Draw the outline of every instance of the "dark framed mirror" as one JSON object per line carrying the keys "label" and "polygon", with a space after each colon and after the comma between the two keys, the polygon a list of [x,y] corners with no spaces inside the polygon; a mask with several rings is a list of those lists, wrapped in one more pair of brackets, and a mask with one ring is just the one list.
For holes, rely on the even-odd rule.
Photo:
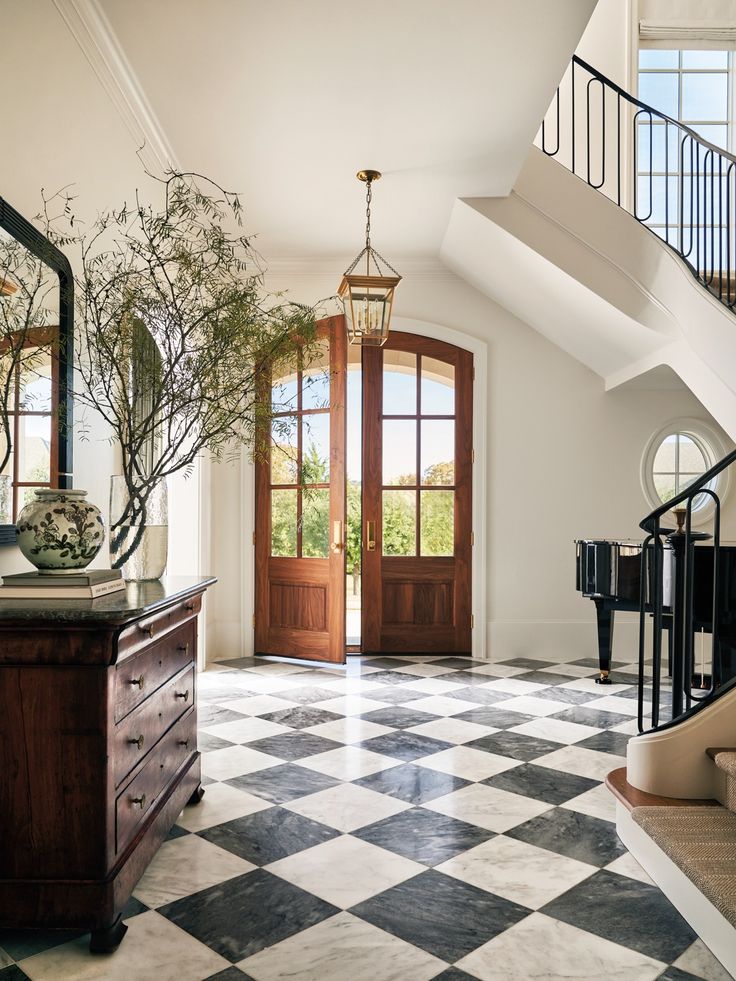
{"label": "dark framed mirror", "polygon": [[[53,343],[48,346],[48,353],[36,361],[32,380],[25,379],[20,368],[12,382],[11,437],[12,455],[3,473],[12,498],[0,521],[0,545],[13,545],[16,539],[16,530],[13,521],[26,496],[39,486],[72,488],[73,452],[73,423],[74,285],[71,267],[67,258],[43,233],[0,197],[0,235],[17,243],[46,267],[53,278],[53,303],[49,309],[48,324],[36,329],[46,340],[53,331]],[[3,283],[8,294],[15,292],[12,279]],[[27,344],[34,344],[31,332]],[[2,366],[2,354],[0,350],[0,370]]]}

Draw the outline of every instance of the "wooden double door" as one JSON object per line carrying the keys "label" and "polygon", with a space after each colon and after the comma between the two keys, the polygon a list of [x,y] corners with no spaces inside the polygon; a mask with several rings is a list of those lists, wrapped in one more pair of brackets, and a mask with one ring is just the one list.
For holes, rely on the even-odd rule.
{"label": "wooden double door", "polygon": [[[384,347],[362,350],[362,364],[348,355],[343,317],[332,317],[319,324],[320,349],[285,377],[271,380],[272,416],[269,454],[261,454],[256,464],[256,564],[255,651],[340,663],[345,660],[346,572],[359,574],[361,585],[361,651],[368,653],[471,653],[472,459],[472,354],[449,344],[402,332],[392,334]],[[362,383],[362,422],[347,418],[347,370],[359,372]],[[358,441],[362,459],[357,473],[346,474],[346,444],[348,425],[351,438]]]}

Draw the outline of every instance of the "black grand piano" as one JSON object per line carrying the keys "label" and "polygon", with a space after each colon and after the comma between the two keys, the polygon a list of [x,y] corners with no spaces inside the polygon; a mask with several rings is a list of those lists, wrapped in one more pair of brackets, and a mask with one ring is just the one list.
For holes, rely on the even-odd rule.
{"label": "black grand piano", "polygon": [[[671,532],[663,543],[656,563],[661,575],[661,624],[667,635],[670,675],[678,655],[676,636],[684,621],[689,634],[707,633],[713,635],[712,656],[709,672],[716,687],[736,676],[736,545],[719,544],[716,551],[705,535],[691,534],[692,556],[689,570],[685,568],[683,556],[685,535],[680,532]],[[614,619],[616,611],[640,611],[643,602],[645,613],[652,614],[654,610],[654,546],[630,541],[599,540],[576,540],[576,588],[585,597],[593,600],[596,606],[599,667],[599,684],[610,684]],[[693,588],[686,593],[692,605],[688,619],[684,618],[682,590],[678,590],[678,578],[684,579],[689,574]],[[683,651],[688,649],[687,636],[680,644]],[[693,650],[693,638],[689,637],[689,651]],[[678,615],[678,596],[681,609]],[[691,663],[689,674],[694,674]]]}

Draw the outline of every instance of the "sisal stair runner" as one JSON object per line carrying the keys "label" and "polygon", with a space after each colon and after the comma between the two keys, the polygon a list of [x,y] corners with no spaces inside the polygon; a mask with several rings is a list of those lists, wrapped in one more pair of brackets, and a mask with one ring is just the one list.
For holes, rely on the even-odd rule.
{"label": "sisal stair runner", "polygon": [[654,842],[679,868],[732,925],[736,928],[736,812],[736,749],[710,749],[706,752],[726,775],[726,806],[639,806],[632,809],[632,818]]}

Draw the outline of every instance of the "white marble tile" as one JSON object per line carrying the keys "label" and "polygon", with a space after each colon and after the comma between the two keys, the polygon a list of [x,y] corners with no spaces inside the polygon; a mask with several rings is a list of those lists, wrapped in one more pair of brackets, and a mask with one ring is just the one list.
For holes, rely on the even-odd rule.
{"label": "white marble tile", "polygon": [[504,700],[501,705],[501,709],[539,717],[543,717],[570,709],[570,704],[556,700],[538,698],[531,695],[518,695],[509,699]]}
{"label": "white marble tile", "polygon": [[418,765],[473,781],[479,781],[513,768],[520,765],[520,761],[511,759],[463,745],[458,745],[429,756],[418,759],[414,762]]}
{"label": "white marble tile", "polygon": [[4,968],[13,964],[14,962],[13,958],[4,950],[0,947],[0,969]]}
{"label": "white marble tile", "polygon": [[394,731],[391,727],[386,726],[366,720],[356,716],[345,716],[345,717],[311,727],[302,731],[346,744],[352,744]]}
{"label": "white marble tile", "polygon": [[256,674],[244,675],[240,682],[249,690],[259,695],[278,695],[296,686],[295,682],[291,680],[271,674],[258,673]]}
{"label": "white marble tile", "polygon": [[128,931],[122,945],[115,953],[108,955],[90,955],[86,936],[24,959],[19,965],[31,981],[202,981],[230,966],[228,961],[153,910],[134,917],[128,921]]}
{"label": "white marble tile", "polygon": [[457,698],[453,698],[443,695],[431,695],[411,701],[408,707],[440,716],[450,716],[474,709],[478,709],[479,703]]}
{"label": "white marble tile", "polygon": [[312,703],[311,707],[315,707],[347,716],[361,715],[379,708],[389,707],[390,703],[371,698],[364,698],[357,694],[348,694],[316,703]]}
{"label": "white marble tile", "polygon": [[411,805],[401,800],[350,783],[346,783],[290,802],[286,802],[282,806],[302,815],[346,833],[357,829],[408,809]]}
{"label": "white marble tile", "polygon": [[256,981],[336,981],[415,981],[426,981],[437,976],[446,967],[445,962],[345,912],[341,913],[247,959],[236,965]]}
{"label": "white marble tile", "polygon": [[344,835],[269,864],[267,870],[343,909],[353,906],[426,870],[425,866],[352,836]]}
{"label": "white marble tile", "polygon": [[256,716],[248,716],[240,720],[204,727],[202,731],[235,743],[244,743],[269,736],[291,731],[289,727],[268,721]]}
{"label": "white marble tile", "polygon": [[524,673],[530,669],[519,666],[490,662],[485,666],[480,666],[474,665],[468,669],[475,674],[485,674],[494,676],[496,678],[509,678]]}
{"label": "white marble tile", "polygon": [[457,682],[447,681],[440,677],[429,677],[421,678],[417,677],[415,681],[408,682],[405,686],[413,691],[419,691],[431,695],[442,695],[452,691],[457,691],[468,686]]}
{"label": "white marble tile", "polygon": [[626,852],[604,868],[609,871],[649,884],[654,884],[652,880],[630,853]]}
{"label": "white marble tile", "polygon": [[563,664],[554,665],[547,667],[540,668],[539,670],[545,673],[567,675],[573,678],[589,678],[596,669],[570,663],[561,663]]}
{"label": "white marble tile", "polygon": [[636,716],[638,711],[637,699],[618,697],[615,695],[606,695],[584,703],[583,702],[581,707],[590,708],[600,711],[604,711],[631,716]]}
{"label": "white marble tile", "polygon": [[470,823],[495,832],[504,832],[551,809],[550,804],[481,784],[476,783],[444,796],[425,803],[423,807]]}
{"label": "white marble tile", "polygon": [[531,909],[538,909],[595,873],[595,867],[524,842],[499,835],[437,866],[438,870]]}
{"label": "white marble tile", "polygon": [[323,682],[321,680],[316,686],[327,691],[334,692],[336,697],[341,694],[354,694],[362,692],[374,691],[384,687],[380,682],[372,682],[367,678],[359,676],[335,679],[330,679]]}
{"label": "white marble tile", "polygon": [[674,963],[675,967],[679,968],[707,981],[733,981],[732,977],[715,957],[702,940],[698,938]]}
{"label": "white marble tile", "polygon": [[613,770],[626,765],[626,761],[624,757],[592,750],[575,746],[567,746],[534,760],[534,764],[602,781]]}
{"label": "white marble tile", "polygon": [[399,765],[402,761],[389,758],[384,756],[356,746],[346,746],[297,761],[299,765],[336,778],[340,780],[351,781],[388,768]]}
{"label": "white marble tile", "polygon": [[605,786],[601,784],[560,805],[564,808],[615,823],[616,817],[616,801],[613,795]]}
{"label": "white marble tile", "polygon": [[254,870],[256,866],[194,834],[188,834],[163,843],[137,885],[133,894],[139,901],[152,909]]}
{"label": "white marble tile", "polygon": [[180,826],[192,832],[196,832],[254,813],[272,806],[269,802],[224,783],[214,783],[206,786],[204,796],[199,804],[185,807],[176,823]]}
{"label": "white marble tile", "polygon": [[245,715],[254,716],[263,715],[285,709],[294,707],[297,703],[266,694],[234,700],[228,700],[225,707]]}
{"label": "white marble tile", "polygon": [[576,743],[600,732],[598,728],[551,718],[536,718],[529,722],[513,727],[510,731],[533,737],[540,738],[569,745]]}
{"label": "white marble tile", "polygon": [[497,728],[481,725],[450,717],[446,717],[433,720],[411,728],[407,731],[457,744],[465,743],[499,731]]}
{"label": "white marble tile", "polygon": [[607,697],[621,691],[626,691],[633,686],[629,684],[619,684],[615,683],[605,686],[596,683],[595,678],[589,677],[582,677],[563,683],[558,687],[584,692],[590,692],[592,696]]}
{"label": "white marble tile", "polygon": [[444,666],[427,661],[429,662],[420,662],[401,667],[401,673],[415,675],[418,677],[431,678],[455,672],[458,668]]}
{"label": "white marble tile", "polygon": [[238,744],[203,754],[202,759],[202,773],[216,780],[221,781],[237,776],[253,772],[281,764],[283,760]]}
{"label": "white marble tile", "polygon": [[526,695],[531,695],[535,692],[545,689],[547,686],[541,684],[526,681],[513,677],[509,678],[502,678],[491,681],[483,687],[490,690],[507,693],[519,696]]}
{"label": "white marble tile", "polygon": [[[622,723],[612,728],[612,731],[619,732],[629,735],[637,735],[639,731],[638,728],[638,721],[634,718],[630,722]],[[644,706],[644,719],[646,720],[647,716],[651,711],[651,707],[646,705]]]}
{"label": "white marble tile", "polygon": [[246,668],[247,676],[254,674],[265,676],[283,676],[303,674],[309,665],[303,661],[296,663],[291,663],[284,661],[263,661],[263,662]]}
{"label": "white marble tile", "polygon": [[457,962],[456,966],[483,981],[561,981],[567,979],[618,981],[653,981],[665,968],[665,964],[569,925],[536,913],[517,924]]}

